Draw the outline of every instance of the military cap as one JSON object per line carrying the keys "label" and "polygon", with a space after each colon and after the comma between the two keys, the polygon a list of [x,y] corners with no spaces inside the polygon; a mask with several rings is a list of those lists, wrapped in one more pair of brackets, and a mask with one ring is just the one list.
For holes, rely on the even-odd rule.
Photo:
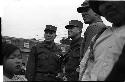
{"label": "military cap", "polygon": [[56,31],[57,29],[57,27],[50,25],[46,25],[46,27],[44,31],[49,30]]}
{"label": "military cap", "polygon": [[81,7],[78,7],[77,10],[78,13],[82,13],[83,11],[88,9],[89,8],[90,8],[88,1],[89,0],[85,0],[81,5]]}
{"label": "military cap", "polygon": [[83,23],[81,21],[75,20],[71,20],[70,22],[69,20],[69,25],[66,25],[65,27],[66,29],[70,29],[75,26],[76,27],[80,28],[81,30],[83,27]]}

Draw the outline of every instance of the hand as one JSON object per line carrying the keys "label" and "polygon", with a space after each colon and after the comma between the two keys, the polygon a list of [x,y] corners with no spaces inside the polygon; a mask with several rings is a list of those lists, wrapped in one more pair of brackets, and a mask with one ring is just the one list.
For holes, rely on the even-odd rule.
{"label": "hand", "polygon": [[80,68],[78,67],[76,70],[76,72],[80,72]]}
{"label": "hand", "polygon": [[59,74],[55,77],[61,78],[62,79],[63,78],[63,74],[61,73],[57,73]]}
{"label": "hand", "polygon": [[64,75],[63,79],[64,81],[68,81],[66,77]]}

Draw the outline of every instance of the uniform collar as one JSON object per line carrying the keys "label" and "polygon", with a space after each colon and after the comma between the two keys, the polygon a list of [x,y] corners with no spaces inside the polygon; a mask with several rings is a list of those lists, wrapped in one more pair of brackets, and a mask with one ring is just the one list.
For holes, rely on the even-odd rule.
{"label": "uniform collar", "polygon": [[45,45],[54,44],[54,41],[49,42],[44,40],[44,42],[43,42]]}
{"label": "uniform collar", "polygon": [[42,44],[43,46],[49,49],[55,49],[55,45],[56,45],[54,41],[50,42],[44,41]]}
{"label": "uniform collar", "polygon": [[72,48],[77,45],[80,45],[83,38],[81,37],[80,37],[76,39],[71,41],[71,45],[70,43],[71,48]]}

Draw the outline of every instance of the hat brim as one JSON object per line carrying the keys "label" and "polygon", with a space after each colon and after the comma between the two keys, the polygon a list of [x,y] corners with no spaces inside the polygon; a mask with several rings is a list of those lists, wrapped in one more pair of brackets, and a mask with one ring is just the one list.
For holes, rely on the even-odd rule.
{"label": "hat brim", "polygon": [[57,32],[55,30],[51,29],[46,29],[43,31],[50,31]]}
{"label": "hat brim", "polygon": [[71,29],[75,27],[75,25],[66,25],[65,28],[67,29]]}
{"label": "hat brim", "polygon": [[99,11],[99,7],[102,3],[103,2],[105,1],[89,1],[89,4],[92,10],[99,15],[102,16],[101,12]]}
{"label": "hat brim", "polygon": [[78,13],[82,13],[87,9],[91,7],[88,6],[84,6],[86,7],[78,7],[77,10]]}
{"label": "hat brim", "polygon": [[78,7],[77,10],[78,13],[82,13],[84,8],[86,7]]}

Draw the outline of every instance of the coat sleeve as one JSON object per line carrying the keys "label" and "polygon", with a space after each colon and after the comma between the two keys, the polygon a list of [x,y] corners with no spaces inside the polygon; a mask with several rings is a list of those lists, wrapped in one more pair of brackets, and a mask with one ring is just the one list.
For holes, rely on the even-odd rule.
{"label": "coat sleeve", "polygon": [[[116,35],[115,40],[114,38],[108,46],[103,49],[100,47],[97,49],[97,47],[94,53],[95,54],[97,55],[95,61],[93,68],[91,71],[91,80],[93,80],[104,81],[110,73],[115,63],[117,62],[122,51],[123,45],[125,44],[124,39],[125,41],[125,36],[124,38],[118,37]],[[98,50],[100,48],[102,49],[101,52]],[[104,45],[103,42],[102,44]]]}
{"label": "coat sleeve", "polygon": [[28,80],[28,81],[32,81],[34,76],[35,68],[35,50],[36,50],[34,46],[31,50],[30,54],[29,55],[28,61],[27,62],[26,71],[26,75],[25,75]]}
{"label": "coat sleeve", "polygon": [[79,81],[82,81],[82,78],[85,71],[85,64],[88,58],[88,57],[90,50],[91,49],[88,49],[85,54],[85,55],[82,59],[80,63],[80,67],[79,65],[80,69],[79,74]]}

